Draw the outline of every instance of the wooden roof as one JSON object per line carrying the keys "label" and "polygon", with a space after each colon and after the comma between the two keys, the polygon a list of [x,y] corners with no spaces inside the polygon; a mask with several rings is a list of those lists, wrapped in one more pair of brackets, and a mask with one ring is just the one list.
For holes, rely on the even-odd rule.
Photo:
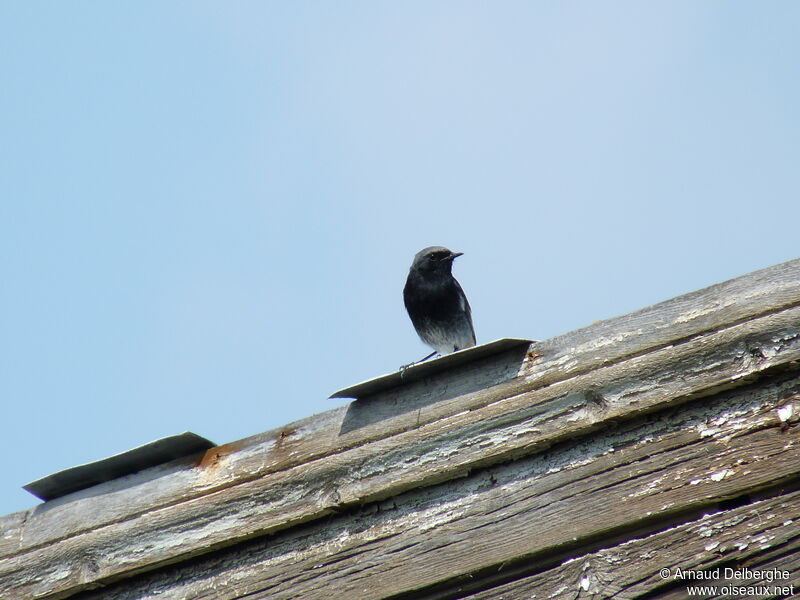
{"label": "wooden roof", "polygon": [[127,599],[162,598],[332,600],[426,598],[504,599],[610,597],[686,598],[686,581],[675,578],[674,571],[737,566],[786,569],[797,585],[800,562],[800,455],[800,260],[795,260],[548,340],[494,354],[400,386],[376,391],[369,398],[239,441],[59,498],[0,519],[0,596],[5,599]]}

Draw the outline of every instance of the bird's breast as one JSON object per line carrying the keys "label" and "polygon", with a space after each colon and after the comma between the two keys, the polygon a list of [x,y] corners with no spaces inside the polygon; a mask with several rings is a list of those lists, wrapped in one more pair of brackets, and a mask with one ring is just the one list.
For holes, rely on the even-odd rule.
{"label": "bird's breast", "polygon": [[404,298],[406,306],[412,319],[417,315],[423,315],[432,320],[450,320],[454,314],[464,310],[461,291],[451,282],[435,282],[427,281],[421,278],[414,278],[410,277],[404,289]]}

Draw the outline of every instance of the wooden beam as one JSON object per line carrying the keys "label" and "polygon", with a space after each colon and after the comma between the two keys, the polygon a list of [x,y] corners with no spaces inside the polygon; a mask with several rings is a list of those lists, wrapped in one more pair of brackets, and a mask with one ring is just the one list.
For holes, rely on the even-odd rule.
{"label": "wooden beam", "polygon": [[[0,520],[0,589],[19,589],[20,598],[63,598],[84,589],[340,513],[343,509],[448,481],[475,470],[538,453],[555,444],[593,434],[598,429],[706,396],[794,366],[800,355],[800,259],[771,268],[532,346],[524,356],[501,356],[325,413],[212,450],[194,460],[177,462],[68,496]],[[491,368],[505,376],[510,363],[518,368],[516,378],[478,391],[459,393],[465,377],[484,377]],[[353,420],[356,413],[373,417]]]}
{"label": "wooden beam", "polygon": [[[76,503],[92,504],[90,510],[81,510],[85,528],[95,528],[222,489],[429,423],[494,400],[503,394],[474,394],[428,405],[421,405],[418,410],[391,415],[384,404],[399,403],[420,392],[418,386],[395,393],[390,402],[373,401],[366,407],[356,403],[219,447],[206,454],[200,468],[187,461],[102,486],[91,492],[73,495],[64,503],[48,503],[46,512],[40,506],[15,520],[28,522],[26,536],[6,525],[2,530],[12,549],[37,545],[81,530],[77,523],[60,517],[52,520],[65,526],[53,528],[53,521],[37,528],[38,515],[57,511],[61,505]],[[698,335],[800,303],[800,259],[763,270],[620,317],[536,344],[526,366],[524,386],[503,388],[513,395],[519,389],[534,389],[547,386],[580,373]],[[340,430],[347,413],[357,407],[362,411],[384,412],[384,419],[341,435]],[[452,381],[445,379],[430,387],[452,387]],[[132,496],[124,491],[134,485],[138,493]],[[115,499],[118,489],[126,496],[121,502]],[[0,546],[0,557],[6,555],[5,547]]]}
{"label": "wooden beam", "polygon": [[[791,580],[775,580],[776,584],[795,583],[799,592],[800,535],[796,527],[800,519],[800,491],[795,491],[729,510],[719,511],[656,533],[630,539],[594,552],[587,553],[535,574],[464,596],[464,600],[529,600],[533,598],[564,597],[632,598],[643,596],[684,600],[688,597],[686,587],[693,584],[706,585],[704,581],[685,580],[676,575],[677,569],[687,571],[723,569],[745,565],[752,569],[776,568],[790,571]],[[779,562],[775,556],[770,556],[770,549],[780,549],[780,553],[795,553],[790,562]],[[764,582],[759,577],[753,583]]]}
{"label": "wooden beam", "polygon": [[[208,557],[125,581],[84,599],[122,600],[150,597],[159,590],[168,590],[176,597],[222,600],[245,598],[344,600],[354,598],[387,599],[413,593],[413,597],[442,596],[490,574],[518,567],[520,563],[548,565],[553,555],[582,554],[581,548],[617,538],[625,532],[661,525],[665,535],[684,519],[707,533],[701,539],[708,556],[715,556],[713,542],[728,549],[734,538],[723,529],[703,523],[698,513],[719,514],[721,501],[778,485],[782,481],[800,485],[795,433],[782,431],[776,411],[800,385],[800,376],[767,386],[743,388],[663,412],[660,418],[644,417],[585,439],[569,441],[549,451],[473,472],[470,476],[398,495],[384,502],[350,510],[333,518],[249,542]],[[797,536],[797,527],[782,524],[800,516],[796,492],[787,494],[780,518],[761,516],[773,528],[766,540]],[[761,540],[762,530],[753,539]]]}

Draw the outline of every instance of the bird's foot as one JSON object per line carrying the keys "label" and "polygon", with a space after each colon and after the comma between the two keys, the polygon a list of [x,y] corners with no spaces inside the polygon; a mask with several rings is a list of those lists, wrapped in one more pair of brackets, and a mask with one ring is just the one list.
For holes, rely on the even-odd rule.
{"label": "bird's foot", "polygon": [[433,357],[441,356],[439,352],[434,351],[434,352],[419,360],[414,362],[399,366],[399,371],[402,375],[407,369],[411,367],[422,363]]}

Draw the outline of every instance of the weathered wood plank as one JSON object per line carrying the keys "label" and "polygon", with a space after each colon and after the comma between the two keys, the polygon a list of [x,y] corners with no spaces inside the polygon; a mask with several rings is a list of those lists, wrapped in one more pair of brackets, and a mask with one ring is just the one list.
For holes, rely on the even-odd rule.
{"label": "weathered wood plank", "polygon": [[268,538],[255,540],[179,567],[168,567],[81,597],[88,599],[139,600],[169,591],[172,597],[221,600],[240,598],[302,599],[390,598],[402,593],[420,592],[450,579],[463,580],[470,575],[522,559],[534,561],[617,535],[623,530],[664,521],[671,523],[689,510],[714,509],[718,501],[799,477],[800,460],[796,446],[796,429],[783,433],[776,412],[798,388],[798,378],[767,386],[736,390],[624,424],[614,431],[597,432],[589,439],[571,441],[542,453],[473,473],[468,477],[395,496],[389,501],[346,512],[326,522],[293,528]]}
{"label": "weathered wood plank", "polygon": [[[694,582],[676,577],[677,569],[684,571],[709,570],[744,563],[751,569],[764,568],[763,556],[767,548],[781,547],[784,551],[787,546],[800,544],[800,492],[795,491],[788,494],[769,498],[730,510],[725,510],[649,535],[634,538],[610,547],[571,558],[553,568],[472,594],[463,596],[464,600],[529,600],[533,598],[599,598],[621,600],[636,598],[660,588],[668,588],[659,598],[687,599],[686,587]],[[790,570],[792,577],[787,583],[798,582],[800,571]],[[669,574],[665,580],[659,574],[662,569],[669,569]],[[785,566],[776,562],[774,566],[783,570]],[[800,551],[795,560],[800,561]]]}
{"label": "weathered wood plank", "polygon": [[[416,411],[390,411],[387,406],[431,393],[423,385],[372,403],[369,412],[384,413],[384,419],[339,436],[348,411],[344,407],[220,447],[207,455],[204,465],[211,468],[193,469],[183,464],[184,473],[174,473],[169,477],[152,477],[149,473],[135,479],[136,494],[121,493],[112,485],[102,486],[92,494],[80,494],[67,500],[90,505],[76,510],[69,508],[57,521],[63,525],[55,529],[38,526],[35,511],[27,526],[31,540],[0,547],[0,557],[6,554],[6,548],[29,547],[136,516],[145,512],[206,494],[390,435],[472,408],[484,401],[479,395],[457,401],[439,402]],[[601,322],[544,342],[537,346],[542,356],[529,373],[528,386],[543,386],[564,378],[696,335],[797,304],[800,300],[800,259],[762,270],[616,318]],[[440,381],[435,388],[448,387],[453,381]],[[468,373],[458,373],[459,377],[470,377]],[[41,530],[51,531],[48,538]],[[351,410],[360,406],[352,403]]]}
{"label": "weathered wood plank", "polygon": [[[168,477],[147,473],[127,481],[135,486],[135,493],[128,494],[111,483],[89,493],[70,497],[68,501],[46,508],[55,517],[41,527],[37,519],[42,509],[34,509],[29,520],[26,539],[19,536],[18,543],[0,547],[0,556],[5,555],[7,549],[30,547],[137,516],[146,512],[210,493],[412,428],[496,400],[498,394],[485,398],[480,394],[429,404],[438,398],[429,388],[452,388],[460,378],[473,376],[470,372],[460,372],[431,386],[417,386],[375,401],[365,410],[357,403],[223,446],[208,453],[200,469],[183,464]],[[744,276],[546,341],[537,346],[543,356],[535,364],[529,363],[527,387],[548,385],[558,380],[708,331],[797,304],[800,300],[800,260],[795,260]],[[360,410],[383,418],[362,427],[340,434],[349,412]],[[402,402],[420,410],[391,410]],[[519,393],[519,389],[508,387],[507,394]],[[20,532],[5,532],[10,537]]]}
{"label": "weathered wood plank", "polygon": [[28,511],[21,511],[4,516],[0,516],[0,556],[12,554],[19,551],[22,535],[22,529],[25,522],[28,517]]}
{"label": "weathered wood plank", "polygon": [[[16,546],[23,550],[91,530],[194,498],[209,494],[373,441],[419,424],[420,410],[414,410],[414,405],[383,411],[380,403],[372,403],[366,411],[354,410],[353,405],[333,410],[242,440],[219,446],[192,460],[180,460],[106,483],[35,507],[27,516],[27,525]],[[414,388],[420,393],[419,404],[423,406],[438,399],[442,388],[454,393],[473,388],[471,383],[463,383],[461,379],[473,380],[477,377],[483,382],[508,380],[508,368],[519,369],[519,351],[514,351],[485,358],[437,377],[435,387],[425,380]],[[399,412],[406,425],[398,429],[386,428],[387,415]],[[360,429],[343,431],[351,421],[362,421]],[[365,418],[358,415],[364,412],[371,416]],[[451,407],[448,414],[458,410]]]}
{"label": "weathered wood plank", "polygon": [[[17,578],[19,564],[51,565],[59,577],[20,584],[31,597],[71,593],[93,582],[162,564],[332,513],[345,505],[388,497],[412,488],[456,477],[472,469],[540,450],[567,437],[584,436],[609,419],[624,419],[746,380],[750,377],[800,357],[800,309],[792,309],[643,355],[541,389],[494,401],[486,406],[292,469],[175,505],[76,536],[58,544],[33,549],[0,565],[0,582]],[[96,551],[99,556],[89,569],[77,558],[71,563],[63,557],[81,557]],[[586,389],[602,402],[587,404]],[[45,523],[46,512],[39,521]]]}
{"label": "weathered wood plank", "polygon": [[[761,479],[752,478],[748,481],[728,482],[728,486],[715,486],[714,497],[692,490],[677,491],[660,487],[658,481],[646,476],[627,473],[627,477],[636,477],[662,495],[636,498],[637,489],[633,486],[624,486],[625,493],[608,498],[597,495],[603,486],[624,485],[621,479],[604,479],[587,491],[562,494],[546,493],[542,500],[515,494],[506,497],[517,506],[513,508],[499,499],[479,499],[479,503],[487,503],[493,514],[469,519],[443,534],[427,536],[414,532],[394,541],[386,550],[389,556],[381,561],[384,552],[367,553],[362,547],[348,549],[359,554],[349,561],[337,552],[331,560],[314,561],[315,579],[302,581],[303,574],[284,564],[280,573],[260,571],[264,586],[253,597],[290,598],[298,594],[304,598],[351,598],[369,590],[372,598],[384,598],[438,584],[444,573],[466,576],[469,572],[516,560],[522,555],[557,551],[567,544],[621,532],[620,528],[640,523],[644,515],[666,512],[740,492],[743,485],[764,485],[772,481],[772,472]],[[730,466],[755,454],[778,464],[775,475],[785,477],[795,475],[798,462],[783,446],[769,448],[762,438],[728,455]],[[704,481],[725,470],[708,473],[705,455],[694,461],[684,453],[677,453],[671,468],[686,463],[681,475]],[[345,581],[337,581],[336,591],[331,591],[344,566],[354,571]],[[541,527],[525,529],[533,520],[543,522]],[[490,526],[501,520],[503,524],[492,530]],[[461,505],[462,511],[468,512],[470,507]],[[312,568],[312,562],[306,562],[305,569]],[[618,510],[621,502],[626,510]],[[271,581],[263,575],[273,575]]]}
{"label": "weathered wood plank", "polygon": [[619,317],[608,319],[542,342],[539,347],[552,363],[562,365],[553,373],[553,365],[548,366],[549,377],[560,377],[559,370],[567,376],[691,337],[726,327],[753,318],[797,305],[800,282],[800,259],[795,259],[656,304]]}

